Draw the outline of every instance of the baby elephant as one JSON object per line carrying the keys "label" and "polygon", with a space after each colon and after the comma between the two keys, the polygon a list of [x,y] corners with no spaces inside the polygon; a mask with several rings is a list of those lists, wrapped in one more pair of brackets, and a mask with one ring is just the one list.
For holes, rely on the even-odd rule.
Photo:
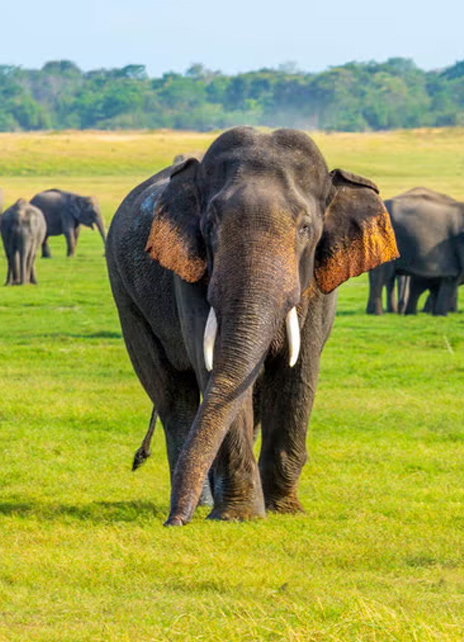
{"label": "baby elephant", "polygon": [[34,266],[37,252],[46,237],[46,223],[42,211],[24,199],[20,199],[0,216],[0,230],[8,263],[7,279],[5,285],[16,285],[32,283],[37,284]]}

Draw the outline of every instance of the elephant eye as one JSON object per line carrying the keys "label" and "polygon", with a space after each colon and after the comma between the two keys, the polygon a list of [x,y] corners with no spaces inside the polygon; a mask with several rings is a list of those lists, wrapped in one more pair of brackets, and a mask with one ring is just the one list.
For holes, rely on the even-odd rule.
{"label": "elephant eye", "polygon": [[304,223],[300,226],[299,231],[299,235],[304,238],[305,238],[309,236],[311,231],[311,227],[309,223]]}

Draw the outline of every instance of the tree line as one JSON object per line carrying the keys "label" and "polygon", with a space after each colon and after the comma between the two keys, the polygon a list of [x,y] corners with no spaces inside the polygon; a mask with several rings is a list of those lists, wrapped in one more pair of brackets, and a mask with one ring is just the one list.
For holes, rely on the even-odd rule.
{"label": "tree line", "polygon": [[275,69],[263,69],[230,76],[198,64],[192,65],[184,74],[169,72],[158,78],[149,78],[144,65],[129,65],[122,68],[83,71],[73,62],[65,60],[48,62],[39,70],[0,65],[0,131],[67,129],[167,128],[206,131],[241,124],[271,126],[283,126],[330,131],[364,131],[422,127],[464,126],[464,60],[442,70],[426,71],[419,69],[410,59],[392,58],[384,62],[352,62],[317,73],[300,72],[292,63],[282,65]]}

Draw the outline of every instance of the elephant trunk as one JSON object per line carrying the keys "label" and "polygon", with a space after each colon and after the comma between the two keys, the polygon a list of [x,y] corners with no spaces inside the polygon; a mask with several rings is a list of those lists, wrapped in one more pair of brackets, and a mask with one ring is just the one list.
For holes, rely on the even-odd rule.
{"label": "elephant trunk", "polygon": [[[289,359],[293,364],[297,359],[299,335],[295,306],[299,296],[299,290],[294,271],[287,280],[281,271],[278,276],[261,262],[261,267],[252,261],[254,277],[246,274],[247,270],[234,269],[237,276],[235,283],[230,286],[235,296],[220,295],[217,300],[222,302],[209,317],[205,334],[206,364],[212,367],[212,374],[201,405],[180,456],[174,472],[170,514],[166,525],[181,525],[189,521],[197,504],[205,477],[231,424],[237,416],[245,396],[256,379],[272,341],[287,316],[287,334],[292,343]],[[224,279],[218,278],[218,283],[224,283]],[[275,268],[275,254],[272,260]]]}

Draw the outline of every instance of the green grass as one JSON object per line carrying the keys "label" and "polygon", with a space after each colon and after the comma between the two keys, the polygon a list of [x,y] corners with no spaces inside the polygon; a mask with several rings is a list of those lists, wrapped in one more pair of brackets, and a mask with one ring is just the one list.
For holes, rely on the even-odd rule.
{"label": "green grass", "polygon": [[[308,438],[310,457],[299,486],[306,514],[298,517],[276,516],[246,525],[205,522],[205,509],[184,529],[166,529],[161,526],[168,511],[169,485],[162,429],[156,428],[153,457],[134,475],[129,468],[146,427],[151,407],[129,365],[110,293],[99,235],[83,229],[75,259],[65,259],[64,238],[52,239],[53,260],[38,262],[39,286],[0,289],[0,597],[0,640],[11,642],[114,642],[252,640],[307,642],[461,641],[464,637],[464,409],[464,313],[438,320],[422,314],[414,318],[366,317],[367,276],[352,280],[341,288],[336,325],[324,353],[319,388]],[[390,195],[423,182],[463,199],[462,169],[464,132],[447,130],[440,132],[403,132],[380,135],[334,135],[317,137],[332,166],[340,165],[373,176]],[[115,135],[115,146],[135,145],[122,170],[98,152],[101,134],[86,138],[85,174],[73,152],[64,159],[52,153],[64,135],[42,137],[51,143],[43,166],[31,155],[32,176],[22,176],[17,170],[24,150],[42,135],[11,136],[11,173],[3,165],[0,183],[9,201],[54,185],[99,196],[107,222],[128,189],[158,168],[145,166],[146,150],[151,145],[154,159],[162,158],[156,134]],[[191,134],[185,149],[201,149],[204,137]],[[175,133],[171,150],[161,152],[167,157],[184,150]],[[73,149],[83,134],[66,134]],[[0,259],[0,278],[7,274],[3,255]],[[94,171],[98,159],[105,171]]]}

